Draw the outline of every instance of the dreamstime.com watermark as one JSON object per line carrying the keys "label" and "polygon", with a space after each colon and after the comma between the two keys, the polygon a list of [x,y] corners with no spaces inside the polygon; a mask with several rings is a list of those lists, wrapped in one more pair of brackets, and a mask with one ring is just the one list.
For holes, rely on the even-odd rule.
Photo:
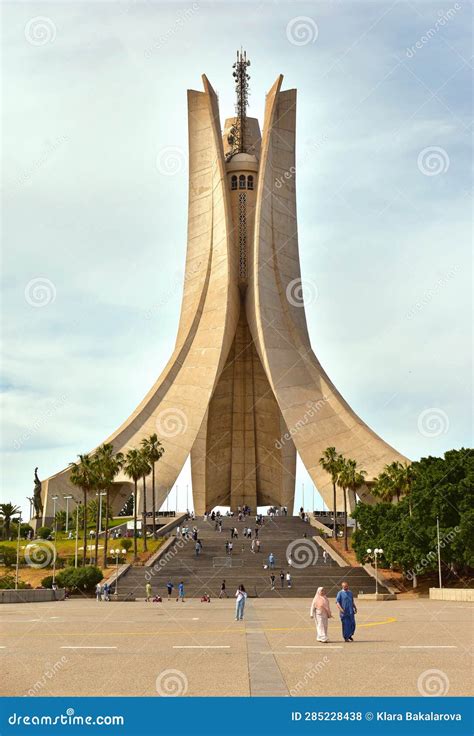
{"label": "dreamstime.com watermark", "polygon": [[420,37],[413,46],[406,48],[406,56],[411,59],[416,55],[417,51],[422,49],[439,31],[444,26],[451,20],[462,7],[460,3],[456,2],[453,7],[449,8],[446,12],[442,11],[439,11],[438,18],[432,27],[425,32],[425,34]]}
{"label": "dreamstime.com watermark", "polygon": [[169,300],[176,296],[178,288],[180,287],[182,283],[186,284],[191,279],[200,271],[202,263],[203,262],[199,261],[187,268],[183,276],[182,271],[177,271],[171,284],[160,300],[151,306],[145,313],[145,319],[150,321]]}
{"label": "dreamstime.com watermark", "polygon": [[314,664],[310,669],[306,671],[302,679],[297,682],[289,691],[291,696],[296,696],[301,694],[301,692],[313,679],[316,676],[328,665],[330,660],[326,655],[321,660]]}
{"label": "dreamstime.com watermark", "polygon": [[191,7],[179,10],[172,25],[161,35],[157,39],[151,46],[144,51],[144,56],[146,59],[150,59],[154,53],[159,50],[178,32],[182,29],[185,23],[189,22],[200,9],[199,3],[194,2]]}
{"label": "dreamstime.com watermark", "polygon": [[423,295],[422,298],[410,307],[405,316],[408,319],[412,319],[424,309],[435,297],[441,288],[448,284],[455,276],[459,270],[459,266],[455,265],[445,274],[439,277],[435,284],[426,290]]}
{"label": "dreamstime.com watermark", "polygon": [[275,449],[282,449],[285,444],[296,434],[318,413],[328,400],[328,396],[324,396],[316,402],[312,401],[307,403],[307,409],[301,418],[283,435],[275,443]]}
{"label": "dreamstime.com watermark", "polygon": [[20,437],[16,438],[13,443],[13,450],[19,450],[30,440],[32,436],[36,434],[54,414],[62,408],[69,397],[65,394],[55,401],[52,406],[42,412],[28,428],[22,433]]}
{"label": "dreamstime.com watermark", "polygon": [[118,715],[98,715],[94,716],[84,715],[76,715],[74,708],[67,708],[65,713],[57,715],[21,715],[14,712],[8,717],[8,724],[14,726],[81,726],[121,726],[125,725],[125,721],[124,716]]}
{"label": "dreamstime.com watermark", "polygon": [[33,686],[26,691],[25,696],[34,697],[47,685],[48,681],[54,678],[57,673],[61,670],[68,661],[67,656],[62,656],[60,660],[56,661],[53,665],[47,664],[43,674],[39,680],[35,682]]}
{"label": "dreamstime.com watermark", "polygon": [[174,559],[181,549],[182,549],[191,541],[192,537],[180,538],[175,541],[174,545],[169,548],[164,555],[161,556],[159,560],[146,570],[144,578],[146,582],[150,582],[156,574],[163,570],[170,561]]}
{"label": "dreamstime.com watermark", "polygon": [[[426,568],[436,563],[438,558],[438,554],[436,549],[433,549],[413,568],[409,570],[405,573],[405,577],[409,580],[413,580],[418,576],[425,572]],[[445,548],[450,543],[451,543],[456,536],[460,531],[460,527],[456,526],[447,533],[440,539],[440,543],[439,545],[441,549]]]}

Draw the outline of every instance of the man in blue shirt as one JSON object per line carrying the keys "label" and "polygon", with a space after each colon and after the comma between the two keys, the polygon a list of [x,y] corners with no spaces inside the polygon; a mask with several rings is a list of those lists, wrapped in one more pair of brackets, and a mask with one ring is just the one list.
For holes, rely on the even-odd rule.
{"label": "man in blue shirt", "polygon": [[342,627],[342,633],[345,642],[352,642],[356,626],[355,617],[355,613],[357,613],[357,609],[354,603],[353,595],[349,588],[348,584],[345,580],[342,584],[342,588],[338,593],[336,597],[336,604],[339,610]]}

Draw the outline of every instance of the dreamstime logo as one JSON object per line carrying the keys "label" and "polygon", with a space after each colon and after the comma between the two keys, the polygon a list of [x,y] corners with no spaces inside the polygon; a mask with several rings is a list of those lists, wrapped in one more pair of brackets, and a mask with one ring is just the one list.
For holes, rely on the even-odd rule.
{"label": "dreamstime logo", "polygon": [[438,13],[438,17],[433,26],[426,31],[416,42],[413,46],[407,47],[406,56],[410,59],[414,57],[418,50],[422,49],[424,45],[428,44],[430,40],[434,37],[443,26],[455,16],[457,11],[461,10],[462,6],[457,1],[452,8],[445,12],[440,10]]}
{"label": "dreamstime logo", "polygon": [[439,278],[438,279],[435,284],[426,291],[420,301],[413,305],[407,313],[405,318],[411,319],[433,300],[438,291],[450,281],[456,274],[459,270],[459,266],[455,265],[449,272]]}
{"label": "dreamstime logo", "polygon": [[286,35],[288,40],[292,45],[303,46],[316,41],[318,37],[319,33],[318,25],[313,18],[306,16],[297,16],[289,21],[286,27]]}
{"label": "dreamstime logo", "polygon": [[177,408],[169,408],[161,411],[156,418],[156,427],[158,434],[164,437],[173,437],[182,434],[186,431],[188,424],[187,418],[184,412]]}
{"label": "dreamstime logo", "polygon": [[293,541],[289,544],[286,550],[286,558],[288,562],[291,560],[291,566],[297,569],[302,569],[316,564],[319,556],[318,547],[311,539],[306,538],[302,538]]}
{"label": "dreamstime logo", "polygon": [[40,569],[47,567],[54,561],[56,560],[56,549],[53,543],[46,540],[38,540],[27,545],[25,549],[25,561],[29,567]]}
{"label": "dreamstime logo", "polygon": [[450,162],[449,156],[445,149],[435,146],[431,146],[424,149],[419,153],[417,161],[418,168],[423,175],[430,176],[434,176],[446,173],[449,168]]}
{"label": "dreamstime logo", "polygon": [[156,167],[159,173],[166,176],[173,176],[181,172],[185,162],[185,154],[181,148],[174,146],[167,146],[160,150],[156,158]]}
{"label": "dreamstime logo", "polygon": [[156,679],[156,690],[159,695],[163,697],[173,697],[184,696],[188,690],[188,681],[186,675],[181,671],[174,669],[168,669],[161,672]]}
{"label": "dreamstime logo", "polygon": [[55,301],[56,297],[56,286],[48,279],[43,277],[39,277],[29,281],[25,288],[24,295],[28,304],[36,308],[47,306]]}
{"label": "dreamstime logo", "polygon": [[315,284],[309,280],[304,280],[300,279],[294,279],[286,286],[286,297],[288,302],[295,307],[303,307],[312,304],[318,298],[318,290]]}
{"label": "dreamstime logo", "polygon": [[431,438],[437,437],[448,432],[450,424],[447,414],[441,409],[435,407],[426,409],[419,414],[417,424],[418,430],[424,437]]}
{"label": "dreamstime logo", "polygon": [[51,18],[43,16],[38,16],[29,20],[26,24],[24,30],[25,38],[31,45],[38,46],[43,46],[50,43],[53,43],[56,37],[57,29],[55,24]]}
{"label": "dreamstime logo", "polygon": [[439,697],[447,695],[450,684],[447,675],[442,671],[438,669],[429,669],[421,673],[417,681],[417,688],[421,695],[425,697]]}

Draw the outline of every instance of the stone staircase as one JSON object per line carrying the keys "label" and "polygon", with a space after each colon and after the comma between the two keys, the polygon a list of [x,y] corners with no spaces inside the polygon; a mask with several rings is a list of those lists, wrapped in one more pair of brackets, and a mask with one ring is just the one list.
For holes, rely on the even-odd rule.
{"label": "stone staircase", "polygon": [[[178,583],[182,580],[185,586],[185,597],[199,597],[206,592],[213,598],[218,597],[222,580],[226,579],[226,586],[229,597],[233,597],[238,584],[243,583],[250,597],[312,597],[319,585],[324,586],[329,596],[334,597],[339,589],[342,580],[347,580],[354,594],[375,592],[375,580],[361,567],[340,567],[330,558],[324,563],[321,548],[312,539],[319,531],[297,517],[264,517],[265,521],[259,532],[260,553],[251,552],[251,541],[243,537],[243,527],[251,527],[254,537],[255,517],[251,516],[240,522],[235,518],[223,517],[223,532],[215,531],[213,522],[200,519],[187,523],[191,530],[194,524],[198,529],[203,548],[199,557],[195,557],[195,541],[179,539],[176,552],[166,555],[166,562],[154,568],[140,567],[131,567],[119,581],[119,594],[132,594],[139,598],[145,597],[145,586],[150,574],[153,593],[166,597],[166,581],[172,580],[176,592]],[[270,577],[271,571],[263,568],[271,551],[275,557],[275,591],[271,591]],[[290,571],[292,578],[292,588],[288,588],[285,580],[283,589],[280,583],[279,570]],[[225,541],[233,541],[233,556],[226,555]],[[230,539],[230,530],[234,525],[238,530],[238,539]],[[294,564],[289,567],[287,559],[291,555]]]}

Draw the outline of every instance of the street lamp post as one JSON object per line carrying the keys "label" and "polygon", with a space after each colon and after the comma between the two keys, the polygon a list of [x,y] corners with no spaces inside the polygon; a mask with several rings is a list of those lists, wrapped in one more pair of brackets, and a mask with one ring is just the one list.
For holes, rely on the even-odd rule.
{"label": "street lamp post", "polygon": [[78,566],[78,549],[79,527],[79,505],[77,501],[74,497],[71,497],[74,501],[76,504],[76,519],[75,542],[75,568],[79,567]]}
{"label": "street lamp post", "polygon": [[58,500],[58,496],[52,496],[53,506],[53,513],[54,545],[53,564],[52,585],[55,586],[56,568],[56,563],[57,549],[56,545],[57,529],[56,506],[56,501]]}
{"label": "street lamp post", "polygon": [[118,593],[118,578],[119,556],[122,555],[126,555],[126,550],[117,548],[110,551],[111,555],[115,556],[116,568],[115,591],[115,595],[119,594]]}
{"label": "street lamp post", "polygon": [[[379,548],[375,548],[373,551],[374,560],[375,564],[376,589],[376,595],[378,595],[378,574],[377,570],[378,564],[378,556],[383,554],[383,549]],[[369,547],[366,552],[370,555],[372,555],[372,551]]]}
{"label": "street lamp post", "polygon": [[438,566],[439,588],[442,589],[442,572],[441,562],[440,539],[440,534],[439,517],[437,517],[437,546]]}
{"label": "street lamp post", "polygon": [[18,518],[18,529],[17,542],[16,559],[16,563],[15,586],[15,590],[19,589],[18,588],[19,576],[19,562],[20,550],[21,528],[21,512]]}
{"label": "street lamp post", "polygon": [[105,492],[101,492],[97,494],[95,494],[99,496],[99,533],[103,532],[102,531],[102,497],[107,495],[107,493]]}
{"label": "street lamp post", "polygon": [[66,502],[66,514],[65,531],[66,535],[68,532],[69,518],[69,514],[68,510],[69,506],[69,500],[73,498],[70,494],[69,496],[65,496],[63,497]]}

